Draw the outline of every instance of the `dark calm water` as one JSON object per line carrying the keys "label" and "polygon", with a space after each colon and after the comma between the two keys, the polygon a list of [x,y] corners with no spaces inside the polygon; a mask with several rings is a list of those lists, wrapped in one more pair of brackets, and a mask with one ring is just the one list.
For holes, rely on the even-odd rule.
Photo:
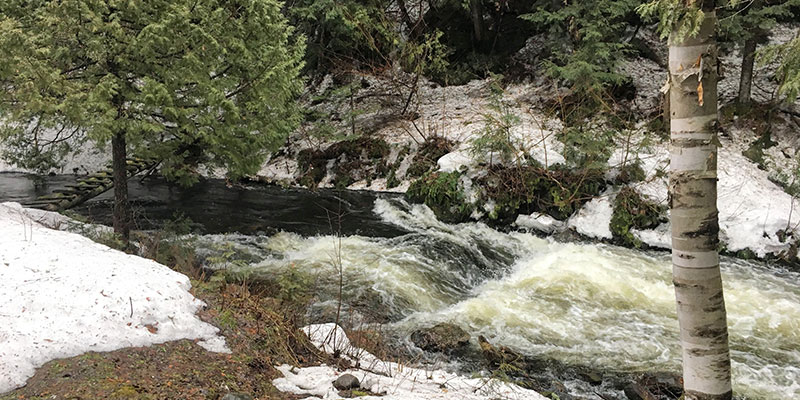
{"label": "dark calm water", "polygon": [[[189,188],[171,184],[160,178],[149,178],[142,180],[136,178],[129,180],[129,196],[131,200],[137,226],[141,229],[154,229],[178,215],[187,216],[201,233],[239,232],[248,234],[259,233],[270,233],[281,230],[306,235],[329,234],[338,231],[344,235],[359,235],[377,237],[391,237],[404,234],[406,231],[384,221],[373,212],[375,199],[398,197],[394,194],[377,194],[373,192],[325,190],[314,191],[259,184],[238,185],[228,186],[224,180],[205,180]],[[24,203],[75,182],[76,177],[71,175],[41,176],[17,173],[0,173],[0,202],[11,201]],[[90,218],[95,222],[111,224],[112,192],[107,192],[73,210]]]}

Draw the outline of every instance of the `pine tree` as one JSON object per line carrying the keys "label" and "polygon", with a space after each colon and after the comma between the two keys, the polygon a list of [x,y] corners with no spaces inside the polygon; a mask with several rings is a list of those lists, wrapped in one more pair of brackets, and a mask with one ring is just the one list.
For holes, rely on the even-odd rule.
{"label": "pine tree", "polygon": [[616,70],[616,66],[630,50],[626,33],[630,20],[636,18],[635,8],[641,4],[641,0],[597,0],[564,2],[547,0],[535,1],[535,11],[520,17],[533,22],[547,31],[550,39],[548,45],[552,55],[545,62],[545,66],[551,75],[572,85],[574,90],[581,92],[602,92],[613,86],[625,82],[627,78]]}
{"label": "pine tree", "polygon": [[282,4],[276,0],[152,0],[145,2],[125,0],[44,0],[34,1],[10,0],[0,5],[0,81],[6,90],[0,93],[0,116],[5,122],[0,129],[0,141],[25,144],[14,149],[28,148],[50,132],[69,132],[74,141],[86,140],[103,145],[111,142],[115,185],[114,229],[126,239],[131,225],[127,199],[125,161],[128,154],[161,160],[161,170],[167,177],[189,182],[197,178],[190,165],[200,163],[210,167],[224,167],[232,178],[256,172],[269,152],[281,143],[299,120],[294,100],[303,83],[298,79],[304,47],[302,38],[295,35],[281,13]]}
{"label": "pine tree", "polygon": [[720,31],[721,39],[738,43],[741,47],[742,63],[740,74],[740,82],[737,101],[741,105],[748,105],[751,101],[751,92],[757,46],[768,41],[771,32],[779,23],[792,21],[797,18],[793,14],[793,9],[800,6],[800,0],[755,0],[751,1],[731,0],[721,8],[723,12],[720,19]]}
{"label": "pine tree", "polygon": [[779,89],[779,93],[787,103],[794,103],[800,96],[800,35],[789,42],[784,44],[770,46],[765,49],[761,56],[764,63],[771,62],[777,62],[778,66],[776,76],[780,84]]}

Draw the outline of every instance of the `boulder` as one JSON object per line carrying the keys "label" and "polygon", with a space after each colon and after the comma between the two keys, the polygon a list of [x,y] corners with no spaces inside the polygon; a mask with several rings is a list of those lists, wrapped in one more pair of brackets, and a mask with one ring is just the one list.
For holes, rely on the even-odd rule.
{"label": "boulder", "polygon": [[426,351],[448,353],[459,351],[464,349],[469,344],[470,335],[457,325],[446,323],[441,323],[432,327],[418,330],[412,333],[410,338],[413,343],[420,348]]}
{"label": "boulder", "polygon": [[354,375],[350,374],[343,374],[336,379],[333,383],[334,387],[339,390],[349,390],[361,387],[360,386],[360,381]]}

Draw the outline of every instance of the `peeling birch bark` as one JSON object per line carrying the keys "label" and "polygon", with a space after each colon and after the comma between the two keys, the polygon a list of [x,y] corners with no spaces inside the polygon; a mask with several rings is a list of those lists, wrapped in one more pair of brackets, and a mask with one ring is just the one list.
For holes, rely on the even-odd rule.
{"label": "peeling birch bark", "polygon": [[705,13],[705,19],[698,35],[677,41],[674,32],[669,43],[671,157],[669,190],[671,213],[673,274],[683,356],[683,369],[685,400],[716,400],[732,398],[727,327],[718,252],[717,169],[717,140],[716,135],[717,97],[716,45],[715,41],[716,17],[712,8]]}

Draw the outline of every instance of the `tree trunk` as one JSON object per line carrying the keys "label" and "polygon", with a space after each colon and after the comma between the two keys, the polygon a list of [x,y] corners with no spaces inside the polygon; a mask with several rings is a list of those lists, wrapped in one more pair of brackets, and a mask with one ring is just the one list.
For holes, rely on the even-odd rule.
{"label": "tree trunk", "polygon": [[755,37],[751,37],[745,41],[744,47],[742,51],[742,67],[740,77],[738,96],[738,103],[741,105],[748,105],[751,101],[751,93],[754,63],[756,46],[757,42]]}
{"label": "tree trunk", "polygon": [[473,33],[476,43],[479,45],[484,41],[485,37],[485,29],[483,17],[483,9],[481,0],[470,0],[470,8],[471,16],[473,24]]}
{"label": "tree trunk", "polygon": [[669,45],[671,137],[670,192],[673,274],[681,339],[685,400],[731,400],[732,392],[726,315],[718,257],[717,164],[716,128],[717,114],[716,18],[712,4],[697,36],[680,39],[673,30]]}
{"label": "tree trunk", "polygon": [[127,157],[126,140],[124,132],[119,132],[112,137],[112,164],[114,187],[114,201],[113,222],[114,232],[122,236],[123,240],[127,243],[130,236],[130,225],[131,217],[128,199],[127,180]]}
{"label": "tree trunk", "polygon": [[405,0],[398,0],[397,3],[400,10],[401,17],[407,28],[410,36],[414,37],[416,33],[415,25],[411,19],[406,5]]}

